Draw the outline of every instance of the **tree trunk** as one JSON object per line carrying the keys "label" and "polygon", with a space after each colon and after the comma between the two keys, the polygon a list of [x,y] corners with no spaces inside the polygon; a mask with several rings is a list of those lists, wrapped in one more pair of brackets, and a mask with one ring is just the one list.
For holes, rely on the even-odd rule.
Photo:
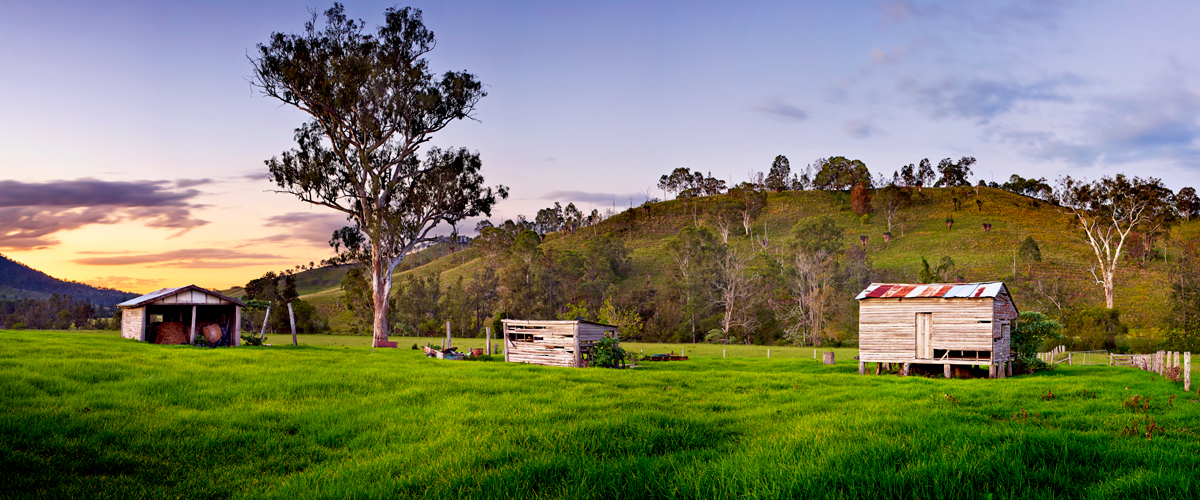
{"label": "tree trunk", "polygon": [[374,316],[373,321],[373,346],[377,347],[388,341],[388,323],[387,319],[389,306],[388,298],[392,283],[392,279],[387,260],[381,255],[382,251],[378,243],[372,243],[372,292]]}
{"label": "tree trunk", "polygon": [[1103,286],[1105,295],[1106,305],[1108,309],[1114,309],[1114,274],[1110,269],[1104,273],[1104,282]]}

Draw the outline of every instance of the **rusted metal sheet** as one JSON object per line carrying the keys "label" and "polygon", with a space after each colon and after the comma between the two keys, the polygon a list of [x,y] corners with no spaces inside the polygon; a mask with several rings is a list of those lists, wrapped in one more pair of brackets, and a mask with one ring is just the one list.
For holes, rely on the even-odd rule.
{"label": "rusted metal sheet", "polygon": [[857,295],[856,299],[861,300],[867,298],[995,298],[1005,289],[1003,282],[982,282],[979,283],[898,284],[873,283]]}

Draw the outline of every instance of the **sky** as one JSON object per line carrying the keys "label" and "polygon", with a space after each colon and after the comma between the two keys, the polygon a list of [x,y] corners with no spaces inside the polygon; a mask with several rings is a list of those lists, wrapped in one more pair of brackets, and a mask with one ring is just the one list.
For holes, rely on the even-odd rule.
{"label": "sky", "polygon": [[[1200,5],[1193,2],[1021,1],[978,2],[893,0],[852,2],[584,2],[414,1],[438,41],[429,59],[434,71],[467,70],[487,86],[474,121],[459,121],[436,135],[430,145],[464,147],[481,152],[487,183],[509,185],[512,195],[494,208],[493,220],[533,214],[557,201],[602,211],[665,196],[655,187],[659,176],[684,166],[736,183],[769,168],[776,155],[788,156],[794,172],[822,157],[847,156],[886,176],[921,159],[976,157],[975,178],[1003,183],[1011,174],[1054,180],[1063,175],[1092,179],[1117,173],[1160,178],[1171,189],[1200,185],[1200,32],[1194,29]],[[235,1],[231,2],[6,2],[0,5],[0,253],[56,277],[138,292],[189,284],[224,289],[259,276],[332,256],[328,237],[346,221],[333,212],[273,191],[263,162],[293,147],[292,133],[306,116],[252,89],[248,56],[274,32],[295,33],[328,3]],[[345,2],[347,14],[375,28],[392,2]]]}

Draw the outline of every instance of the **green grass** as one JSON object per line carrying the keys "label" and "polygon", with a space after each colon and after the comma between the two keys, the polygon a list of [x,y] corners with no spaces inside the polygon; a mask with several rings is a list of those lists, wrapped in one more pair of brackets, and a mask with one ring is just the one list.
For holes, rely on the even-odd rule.
{"label": "green grass", "polygon": [[[108,335],[0,331],[0,495],[8,497],[189,498],[922,498],[1195,498],[1200,492],[1196,470],[1200,469],[1200,405],[1177,384],[1130,368],[1063,366],[1051,373],[1000,380],[950,380],[857,375],[854,362],[826,366],[805,357],[781,358],[713,358],[697,347],[695,359],[629,370],[565,369],[493,362],[454,362],[429,359],[412,350],[313,345],[225,349],[149,345]],[[1151,439],[1122,435],[1122,428],[1150,417],[1165,430]],[[1135,394],[1152,398],[1147,414],[1131,411],[1122,403]]]}

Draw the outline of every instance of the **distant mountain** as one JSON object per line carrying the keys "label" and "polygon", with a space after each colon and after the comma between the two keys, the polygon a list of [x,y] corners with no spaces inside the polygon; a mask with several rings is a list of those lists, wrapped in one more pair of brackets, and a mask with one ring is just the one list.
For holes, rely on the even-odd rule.
{"label": "distant mountain", "polygon": [[8,258],[0,253],[0,299],[13,299],[24,298],[43,299],[49,297],[53,294],[68,295],[78,300],[84,300],[96,304],[110,307],[117,303],[138,296],[138,294],[106,288],[96,287],[77,282],[61,280]]}

